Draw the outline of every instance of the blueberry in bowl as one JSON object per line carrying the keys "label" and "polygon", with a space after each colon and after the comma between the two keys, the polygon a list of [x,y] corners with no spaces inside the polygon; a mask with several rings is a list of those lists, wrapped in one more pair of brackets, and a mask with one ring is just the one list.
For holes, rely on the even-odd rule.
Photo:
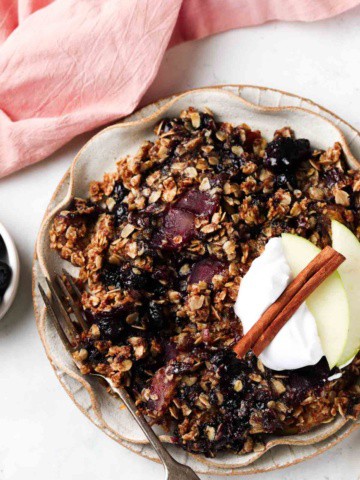
{"label": "blueberry in bowl", "polygon": [[1,235],[0,236],[0,259],[2,259],[6,254],[6,246],[4,241]]}
{"label": "blueberry in bowl", "polygon": [[5,227],[0,222],[0,320],[4,317],[12,304],[15,298],[19,282],[20,264],[19,258],[15,244]]}
{"label": "blueberry in bowl", "polygon": [[11,268],[5,262],[1,261],[0,262],[0,298],[4,297],[3,296],[10,284],[11,278]]}
{"label": "blueberry in bowl", "polygon": [[7,251],[5,243],[1,235],[0,236],[0,300],[1,302],[2,298],[10,284],[11,278],[11,269],[9,265],[4,261],[6,254],[7,256]]}

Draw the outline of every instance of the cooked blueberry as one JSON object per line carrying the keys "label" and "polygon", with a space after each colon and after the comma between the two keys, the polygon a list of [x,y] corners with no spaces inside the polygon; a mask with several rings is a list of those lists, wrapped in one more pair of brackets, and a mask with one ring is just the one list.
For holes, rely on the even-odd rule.
{"label": "cooked blueberry", "polygon": [[114,287],[119,288],[122,280],[121,270],[120,269],[117,265],[107,264],[102,269],[100,275],[100,280],[107,286],[112,286]]}
{"label": "cooked blueberry", "polygon": [[336,167],[328,170],[323,173],[322,176],[325,182],[325,186],[330,188],[332,187],[341,181],[343,181],[345,176],[343,172],[337,168]]}
{"label": "cooked blueberry", "polygon": [[156,280],[164,282],[168,285],[172,285],[177,275],[175,269],[167,265],[158,265],[154,267],[154,269],[152,275]]}
{"label": "cooked blueberry", "polygon": [[146,228],[150,226],[151,222],[151,215],[147,212],[130,212],[128,218],[129,222],[133,225],[135,225],[139,227],[140,228]]}
{"label": "cooked blueberry", "polygon": [[113,190],[112,195],[117,202],[122,201],[125,196],[127,193],[127,191],[124,186],[122,182],[118,181],[120,182],[115,183],[114,189]]}
{"label": "cooked blueberry", "polygon": [[167,265],[156,265],[152,273],[152,278],[157,280],[153,282],[153,287],[152,291],[156,296],[160,296],[165,295],[167,291],[175,286],[177,278],[177,274],[176,270],[172,267]]}
{"label": "cooked blueberry", "polygon": [[88,356],[87,361],[92,364],[95,364],[106,363],[106,359],[105,355],[98,350],[92,343],[87,344],[89,345],[85,345],[85,347],[88,352]]}
{"label": "cooked blueberry", "polygon": [[289,376],[288,380],[289,390],[285,395],[286,400],[288,404],[295,405],[301,402],[305,397],[308,390],[322,385],[326,379],[330,376],[330,372],[328,364],[324,356],[316,365],[299,369],[286,371],[285,373]]}
{"label": "cooked blueberry", "polygon": [[298,167],[300,162],[309,158],[311,154],[310,144],[308,140],[302,139],[295,140],[290,137],[279,137],[268,144],[265,151],[265,164],[276,173],[281,173],[293,171]]}
{"label": "cooked blueberry", "polygon": [[275,176],[274,183],[274,185],[275,189],[282,188],[291,190],[295,188],[297,184],[296,179],[294,172],[288,171],[289,172],[279,174]]}
{"label": "cooked blueberry", "polygon": [[246,161],[243,155],[239,156],[234,154],[231,150],[227,151],[223,151],[221,157],[220,155],[219,161],[214,167],[215,173],[222,175],[226,175],[227,178],[231,177],[235,181],[240,181],[244,176],[240,168],[246,163]]}
{"label": "cooked blueberry", "polygon": [[152,289],[152,280],[150,275],[146,272],[136,273],[131,268],[126,275],[126,277],[124,280],[124,284],[125,288],[137,290],[142,290],[146,291]]}
{"label": "cooked blueberry", "polygon": [[124,331],[126,326],[125,319],[129,312],[127,308],[123,307],[118,307],[111,310],[94,313],[93,314],[90,310],[86,310],[85,313],[86,318],[89,324],[97,324],[99,327],[102,340],[110,340],[115,343],[121,340]]}
{"label": "cooked blueberry", "polygon": [[277,415],[275,410],[273,409],[268,408],[263,411],[261,415],[261,419],[264,430],[267,433],[272,433],[276,432],[276,430],[281,428],[281,423]]}
{"label": "cooked blueberry", "polygon": [[120,225],[125,219],[126,221],[128,211],[127,204],[122,203],[122,201],[118,201],[120,202],[116,203],[113,209],[112,213],[114,214],[115,220],[115,225],[116,227]]}
{"label": "cooked blueberry", "polygon": [[103,283],[107,286],[112,286],[118,288],[128,289],[135,290],[146,290],[151,289],[151,284],[152,284],[150,275],[146,272],[142,272],[138,273],[133,270],[130,266],[122,266],[107,264],[101,269],[100,278]]}
{"label": "cooked blueberry", "polygon": [[155,302],[156,301],[151,301],[149,304],[149,320],[150,328],[156,331],[159,331],[164,327],[165,321],[163,309],[163,306]]}
{"label": "cooked blueberry", "polygon": [[216,128],[216,124],[214,120],[214,117],[206,113],[200,113],[201,123],[201,127],[203,127],[209,130],[213,130]]}
{"label": "cooked blueberry", "polygon": [[119,319],[110,317],[108,318],[104,318],[99,321],[98,324],[100,330],[101,338],[105,340],[110,340],[114,343],[121,341],[123,330],[124,332],[124,326],[120,323]]}

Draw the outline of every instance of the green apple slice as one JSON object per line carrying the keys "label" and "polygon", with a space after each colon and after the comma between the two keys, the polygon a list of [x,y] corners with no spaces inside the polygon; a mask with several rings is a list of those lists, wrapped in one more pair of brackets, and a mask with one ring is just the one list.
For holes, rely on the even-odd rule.
{"label": "green apple slice", "polygon": [[360,285],[360,243],[355,235],[345,226],[338,221],[332,220],[332,236],[333,248],[345,256],[346,260],[339,268],[338,270],[346,291],[348,299],[350,314],[349,333],[344,350],[337,364],[339,366],[344,365],[356,355],[360,349],[360,295],[359,291]]}
{"label": "green apple slice", "polygon": [[[310,295],[306,301],[308,307],[315,319],[322,347],[325,355],[329,364],[330,369],[337,365],[342,356],[348,336],[349,326],[349,307],[346,292],[340,276],[338,272],[334,272]],[[283,234],[282,237],[285,254],[291,270],[294,276],[298,275],[321,250],[312,243],[300,236],[289,234]]]}

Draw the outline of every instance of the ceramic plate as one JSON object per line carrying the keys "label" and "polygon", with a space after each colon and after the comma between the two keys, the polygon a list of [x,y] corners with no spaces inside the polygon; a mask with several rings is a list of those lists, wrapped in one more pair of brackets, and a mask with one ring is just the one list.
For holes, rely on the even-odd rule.
{"label": "ceramic plate", "polygon": [[[271,138],[276,129],[289,125],[295,130],[297,136],[308,138],[314,147],[325,149],[337,141],[341,143],[349,165],[353,168],[360,168],[356,157],[360,158],[360,137],[358,132],[330,112],[305,99],[274,90],[248,86],[224,86],[189,91],[154,103],[138,111],[122,122],[105,129],[93,137],[78,154],[55,192],[42,224],[37,243],[34,265],[34,285],[46,275],[51,277],[65,265],[74,275],[78,272],[49,248],[48,233],[54,215],[68,205],[73,196],[84,197],[88,196],[88,185],[91,180],[100,180],[105,172],[114,170],[116,161],[123,156],[134,154],[144,139],[154,139],[153,128],[155,123],[164,116],[177,116],[181,110],[190,106],[202,109],[206,106],[213,110],[218,119],[236,124],[245,122],[255,129],[259,129],[265,137]],[[148,444],[143,434],[117,399],[108,395],[103,387],[94,379],[85,378],[80,375],[61,343],[45,312],[36,289],[34,287],[34,302],[38,328],[48,356],[62,385],[80,409],[104,432],[128,448],[152,460],[157,461],[156,455]],[[189,465],[200,473],[230,475],[261,472],[293,464],[326,450],[346,436],[360,424],[337,417],[334,422],[320,426],[309,433],[278,438],[269,438],[264,452],[255,452],[244,455],[224,453],[211,460],[202,456],[189,454],[174,446],[168,446],[178,460]]]}

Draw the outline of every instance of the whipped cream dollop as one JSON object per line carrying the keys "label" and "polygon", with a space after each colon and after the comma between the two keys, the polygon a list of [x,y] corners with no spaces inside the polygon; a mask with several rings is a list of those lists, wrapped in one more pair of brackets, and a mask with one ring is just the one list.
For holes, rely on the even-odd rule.
{"label": "whipped cream dollop", "polygon": [[[244,334],[256,323],[267,308],[273,304],[293,279],[291,271],[284,252],[281,238],[272,238],[268,242],[262,255],[255,259],[246,275],[242,279],[234,309],[236,314],[242,322]],[[304,302],[259,357],[265,366],[274,370],[296,369],[316,364],[324,355],[314,318]]]}

